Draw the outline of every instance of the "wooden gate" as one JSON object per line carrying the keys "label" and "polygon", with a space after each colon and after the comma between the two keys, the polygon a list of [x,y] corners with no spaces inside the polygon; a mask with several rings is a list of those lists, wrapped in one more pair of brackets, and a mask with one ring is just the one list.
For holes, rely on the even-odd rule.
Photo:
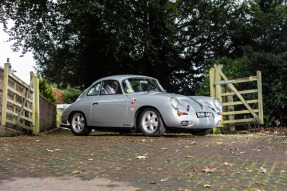
{"label": "wooden gate", "polygon": [[[214,65],[214,67],[210,69],[209,73],[210,77],[210,96],[215,97],[222,101],[223,105],[224,117],[220,126],[217,127],[229,127],[230,131],[235,131],[235,125],[239,125],[251,123],[264,124],[263,117],[263,112],[262,89],[261,72],[257,70],[257,75],[249,77],[229,80],[222,71],[223,65]],[[247,83],[256,82],[253,88],[251,89],[238,90],[235,86],[235,84],[243,83]],[[215,128],[213,133],[219,133],[221,132],[220,128]]]}
{"label": "wooden gate", "polygon": [[39,80],[31,71],[30,75],[30,85],[28,85],[16,76],[10,72],[11,68],[11,65],[8,58],[6,63],[4,65],[3,89],[2,101],[1,126],[19,129],[20,128],[28,129],[32,131],[34,135],[39,135]]}

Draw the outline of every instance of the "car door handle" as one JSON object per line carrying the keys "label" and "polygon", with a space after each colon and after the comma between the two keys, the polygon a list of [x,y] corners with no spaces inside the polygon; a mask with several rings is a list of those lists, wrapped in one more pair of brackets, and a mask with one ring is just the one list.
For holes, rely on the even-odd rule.
{"label": "car door handle", "polygon": [[98,102],[96,102],[92,104],[95,105],[95,104],[98,105]]}

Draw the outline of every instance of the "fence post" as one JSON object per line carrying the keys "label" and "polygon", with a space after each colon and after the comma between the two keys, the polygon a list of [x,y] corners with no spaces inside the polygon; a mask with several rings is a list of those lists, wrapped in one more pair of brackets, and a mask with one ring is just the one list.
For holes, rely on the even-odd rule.
{"label": "fence post", "polygon": [[6,125],[6,119],[7,115],[6,117],[7,104],[8,88],[8,78],[10,67],[11,66],[9,62],[9,59],[7,59],[7,63],[4,64],[4,75],[3,86],[3,90],[2,107],[2,112],[1,125],[4,126]]}
{"label": "fence post", "polygon": [[[217,97],[222,103],[222,89],[221,85],[216,85],[215,88],[216,92],[215,90],[216,99]],[[213,129],[213,133],[216,134],[220,134],[221,132],[221,128],[219,127],[223,127],[222,123],[223,119],[222,118],[221,124],[218,126],[214,128]],[[221,81],[221,77],[218,71],[216,69],[215,74],[215,82],[217,82]],[[220,70],[223,68],[223,65],[220,65],[218,66]],[[214,87],[214,84],[213,85]]]}
{"label": "fence post", "polygon": [[214,86],[215,80],[215,68],[211,68],[209,71],[209,75],[210,89],[210,95],[211,97],[215,97],[215,90]]}
{"label": "fence post", "polygon": [[34,124],[33,131],[33,135],[39,135],[40,129],[40,122],[39,107],[39,80],[32,72],[30,73],[31,77],[31,83],[33,86],[35,93],[34,91],[33,109],[32,107],[33,113],[33,118]]}
{"label": "fence post", "polygon": [[262,84],[261,71],[257,71],[257,79],[258,77],[257,81],[258,95],[258,107],[259,111],[258,116],[259,114],[259,119],[260,123],[258,124],[262,125],[264,124],[263,113],[263,104],[262,89]]}

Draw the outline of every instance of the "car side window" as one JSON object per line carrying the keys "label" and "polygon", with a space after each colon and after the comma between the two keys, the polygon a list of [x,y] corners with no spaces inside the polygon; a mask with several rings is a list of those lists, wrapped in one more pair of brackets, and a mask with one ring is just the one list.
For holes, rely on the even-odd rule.
{"label": "car side window", "polygon": [[99,91],[101,86],[101,82],[98,83],[93,86],[92,87],[89,91],[88,94],[88,96],[92,96],[99,95]]}
{"label": "car side window", "polygon": [[122,94],[122,92],[119,82],[115,80],[105,80],[107,81],[103,81],[103,84],[101,90],[101,95],[107,95]]}

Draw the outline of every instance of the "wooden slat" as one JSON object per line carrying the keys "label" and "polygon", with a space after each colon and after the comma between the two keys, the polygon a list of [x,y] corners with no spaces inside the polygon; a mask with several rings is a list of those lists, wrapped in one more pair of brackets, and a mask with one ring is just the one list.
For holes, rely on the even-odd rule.
{"label": "wooden slat", "polygon": [[[230,106],[239,105],[243,105],[244,103],[240,101],[236,101],[238,102],[232,102],[222,103],[223,106]],[[258,103],[258,99],[254,100],[251,100],[245,101],[250,104],[251,103]]]}
{"label": "wooden slat", "polygon": [[[241,110],[239,111],[225,112],[224,111],[224,115],[231,115],[246,114],[251,112],[248,110]],[[257,109],[253,110],[254,112],[258,113],[259,111],[260,110]]]}
{"label": "wooden slat", "polygon": [[223,81],[215,82],[214,85],[224,85],[230,83],[234,84],[235,83],[242,83],[246,82],[257,81],[258,77],[256,76],[252,76],[250,77],[240,78],[231,80]]}
{"label": "wooden slat", "polygon": [[[252,89],[250,90],[238,91],[240,95],[241,94],[247,94],[256,93],[259,91],[256,89]],[[236,93],[234,92],[226,92],[221,94],[223,95],[221,96],[227,96],[236,95]]]}
{"label": "wooden slat", "polygon": [[[9,90],[18,95],[22,97],[23,98],[25,98],[25,94],[23,95],[24,94],[19,92],[13,88],[9,86],[8,85],[8,90]],[[32,103],[34,102],[29,98],[27,98],[27,102],[28,101]]]}
{"label": "wooden slat", "polygon": [[[17,124],[17,127],[18,126],[22,128],[29,129],[27,130],[32,130],[32,128],[21,124]],[[13,125],[16,125],[16,122],[17,121],[12,121],[8,119],[6,119],[6,122]]]}
{"label": "wooden slat", "polygon": [[[15,101],[8,98],[7,97],[7,101],[12,104],[19,107],[23,107],[21,106],[23,105]],[[25,110],[32,113],[32,110],[27,107],[24,107]]]}
{"label": "wooden slat", "polygon": [[[30,122],[33,122],[32,119],[26,117],[22,115],[21,114],[21,119],[23,119]],[[16,113],[10,110],[7,110],[6,112],[15,116],[18,117],[18,113]]]}
{"label": "wooden slat", "polygon": [[224,124],[239,123],[251,123],[255,122],[253,123],[258,122],[253,118],[249,118],[247,119],[230,120],[224,120],[223,123]]}
{"label": "wooden slat", "polygon": [[13,80],[17,82],[26,88],[29,89],[29,85],[27,84],[22,80],[13,74],[9,74],[9,77],[13,79]]}

